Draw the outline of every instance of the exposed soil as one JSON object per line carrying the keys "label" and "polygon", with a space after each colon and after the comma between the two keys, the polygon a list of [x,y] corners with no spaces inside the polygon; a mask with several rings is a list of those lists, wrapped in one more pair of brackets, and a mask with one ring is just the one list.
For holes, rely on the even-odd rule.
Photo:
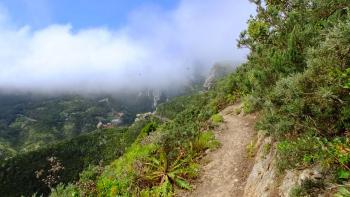
{"label": "exposed soil", "polygon": [[179,193],[178,196],[209,197],[229,197],[227,196],[239,197],[243,196],[244,189],[247,177],[251,170],[254,160],[247,155],[247,146],[254,140],[255,136],[254,125],[256,117],[254,114],[248,115],[237,114],[237,112],[240,108],[239,104],[238,104],[225,108],[220,114],[224,117],[224,123],[218,127],[215,131],[216,138],[219,140],[222,146],[218,149],[212,152],[209,152],[203,159],[203,165],[201,174],[198,180],[194,184],[194,189],[190,192]]}

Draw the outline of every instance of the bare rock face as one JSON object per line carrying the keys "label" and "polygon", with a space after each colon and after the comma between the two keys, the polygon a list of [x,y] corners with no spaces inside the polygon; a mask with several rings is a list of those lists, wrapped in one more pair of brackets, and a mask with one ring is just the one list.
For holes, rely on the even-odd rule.
{"label": "bare rock face", "polygon": [[[276,190],[275,191],[276,185],[276,171],[274,163],[274,159],[276,154],[276,150],[271,146],[273,146],[271,137],[264,138],[263,134],[259,134],[257,143],[258,149],[255,159],[255,163],[253,169],[248,177],[243,196],[248,197],[255,197],[257,196],[262,197],[266,197],[275,196]],[[266,150],[268,146],[272,150]]]}
{"label": "bare rock face", "polygon": [[317,167],[310,169],[306,169],[300,172],[299,179],[298,178],[298,183],[299,185],[303,183],[304,181],[309,180],[315,181],[319,180],[323,178],[323,175],[321,174],[321,170]]}
{"label": "bare rock face", "polygon": [[113,119],[111,122],[112,125],[117,126],[121,125],[123,122],[121,118],[115,118],[117,119]]}
{"label": "bare rock face", "polygon": [[287,171],[283,179],[283,180],[278,189],[279,189],[279,192],[280,196],[289,196],[290,193],[293,188],[298,182],[299,177],[298,172],[299,171]]}
{"label": "bare rock face", "polygon": [[102,128],[103,124],[100,120],[96,126],[98,130],[99,129]]}
{"label": "bare rock face", "polygon": [[308,169],[300,170],[292,170],[286,171],[284,175],[277,177],[277,171],[275,163],[276,155],[276,149],[271,137],[265,137],[259,133],[257,145],[258,149],[255,159],[255,163],[251,172],[247,180],[244,192],[244,197],[257,197],[255,196],[264,197],[288,197],[290,193],[294,187],[299,186],[306,180],[311,180],[315,181],[323,178],[320,168],[316,167]]}
{"label": "bare rock face", "polygon": [[208,90],[211,89],[214,84],[216,80],[222,77],[223,77],[234,70],[234,68],[232,65],[226,64],[215,64],[211,69],[209,74],[203,85],[204,88]]}
{"label": "bare rock face", "polygon": [[289,196],[294,186],[299,186],[305,181],[309,180],[316,181],[322,179],[323,177],[318,167],[313,167],[315,168],[300,170],[293,170],[287,171],[283,179],[280,184],[279,189],[278,187],[280,196]]}
{"label": "bare rock face", "polygon": [[137,114],[136,117],[135,122],[137,122],[148,118],[152,116],[153,115],[155,115],[155,112],[148,112],[141,114]]}

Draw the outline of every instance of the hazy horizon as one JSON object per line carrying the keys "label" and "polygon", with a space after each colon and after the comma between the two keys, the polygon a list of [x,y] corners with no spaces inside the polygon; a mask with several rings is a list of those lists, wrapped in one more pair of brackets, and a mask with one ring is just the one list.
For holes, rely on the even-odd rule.
{"label": "hazy horizon", "polygon": [[[217,1],[211,0],[176,1],[171,3],[157,3],[153,1],[139,6],[135,4],[123,14],[124,20],[117,25],[109,21],[90,23],[82,19],[68,18],[75,22],[67,22],[55,21],[55,16],[63,15],[63,12],[51,13],[49,7],[56,1],[44,0],[37,0],[34,7],[28,0],[19,0],[24,3],[34,16],[43,17],[44,12],[50,19],[44,24],[39,25],[31,21],[25,21],[18,22],[19,11],[11,8],[8,3],[0,3],[0,71],[0,91],[49,92],[57,92],[61,93],[70,92],[79,93],[114,92],[126,89],[175,87],[183,85],[197,72],[205,73],[214,63],[223,61],[236,63],[243,62],[248,51],[236,49],[236,40],[239,34],[246,26],[246,22],[250,15],[254,13],[254,6],[247,0],[232,1],[228,0]],[[126,6],[115,3],[115,7]],[[79,5],[68,4],[79,9]],[[40,7],[41,11],[36,13],[35,9]],[[113,21],[113,15],[109,20]]]}

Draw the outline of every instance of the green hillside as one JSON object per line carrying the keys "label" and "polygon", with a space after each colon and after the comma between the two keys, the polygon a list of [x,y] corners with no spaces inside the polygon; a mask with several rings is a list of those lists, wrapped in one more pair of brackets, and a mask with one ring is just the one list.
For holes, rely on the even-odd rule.
{"label": "green hillside", "polygon": [[[62,182],[67,183],[77,180],[80,172],[84,169],[94,165],[99,165],[103,166],[123,154],[126,148],[131,145],[139,134],[141,130],[148,120],[139,121],[128,128],[120,129],[114,128],[104,129],[79,136],[70,140],[67,140],[41,148],[37,150],[26,153],[22,153],[10,159],[0,161],[0,190],[4,196],[20,196],[22,195],[29,196],[35,193],[47,195],[50,190],[43,180],[47,176],[56,174],[49,170],[53,168],[49,160],[52,158],[59,162],[63,169],[57,171],[58,175],[52,183]],[[42,176],[38,177],[36,172],[42,171]]]}
{"label": "green hillside", "polygon": [[85,188],[78,184],[69,185],[65,187],[61,185],[53,191],[52,196],[64,196],[71,193],[77,196],[170,196],[174,194],[174,188],[191,189],[190,180],[195,179],[198,174],[198,162],[204,150],[215,147],[215,141],[209,131],[213,126],[211,119],[220,109],[239,100],[243,101],[243,110],[247,113],[258,111],[262,114],[256,129],[264,130],[277,141],[277,166],[281,173],[288,169],[309,167],[317,165],[321,166],[325,178],[322,183],[309,183],[293,190],[295,196],[304,196],[317,195],[317,192],[336,192],[337,188],[327,191],[327,183],[346,184],[350,179],[350,141],[349,137],[350,121],[350,97],[349,93],[350,73],[350,14],[349,10],[350,2],[346,0],[313,0],[287,1],[266,1],[266,6],[260,1],[254,1],[259,13],[248,21],[248,29],[242,33],[239,39],[239,46],[249,48],[250,52],[247,62],[239,67],[235,72],[217,83],[216,87],[205,93],[200,93],[187,97],[178,98],[160,107],[157,111],[162,115],[168,117],[170,121],[157,126],[156,131],[143,131],[136,142],[130,147],[124,155],[110,164],[96,177],[85,179],[82,173],[81,180],[95,183],[93,188]]}
{"label": "green hillside", "polygon": [[[244,113],[259,112],[260,116],[256,128],[263,131],[273,138],[277,145],[276,164],[280,174],[291,169],[303,169],[320,165],[324,178],[318,182],[309,181],[293,189],[291,196],[317,196],[322,193],[336,194],[348,197],[350,176],[350,2],[346,0],[270,0],[266,1],[254,0],[258,13],[248,21],[248,29],[242,33],[238,41],[240,47],[250,49],[247,62],[241,65],[232,73],[216,82],[208,91],[175,98],[158,106],[156,113],[149,115],[144,122],[121,130],[116,129],[101,131],[78,137],[52,146],[16,156],[1,163],[1,190],[10,196],[23,194],[30,195],[36,192],[48,194],[51,188],[51,196],[173,196],[179,189],[192,190],[191,182],[199,176],[200,162],[206,150],[218,148],[219,144],[215,139],[212,131],[222,119],[218,113],[222,108],[242,101]],[[64,169],[49,171],[47,158],[53,155],[63,164]],[[13,129],[25,128],[22,123],[30,120],[17,117],[8,126]],[[44,181],[35,177],[35,169],[47,168],[48,174],[43,175]],[[52,124],[57,126],[50,127],[53,135],[56,128],[64,128],[59,116]],[[11,141],[2,145],[10,155],[13,151]],[[89,118],[89,114],[80,114],[76,118],[81,121]],[[46,178],[60,179],[51,184],[47,184]],[[29,113],[24,116],[35,119],[34,113]],[[107,140],[100,148],[101,137]],[[42,118],[59,113],[49,112]],[[104,165],[98,165],[100,160],[104,160]],[[337,187],[326,187],[331,184]]]}
{"label": "green hillside", "polygon": [[[117,126],[124,126],[132,123],[137,113],[147,112],[153,110],[153,99],[152,95],[148,96],[146,95],[138,97],[131,95],[124,94],[123,96],[95,96],[85,97],[72,95],[62,96],[44,96],[28,94],[29,95],[3,94],[0,97],[0,158],[7,158],[21,152],[26,152],[37,149],[48,144],[76,137],[80,135],[94,131],[98,123],[101,122],[105,124],[110,123],[115,119],[121,119],[121,123]],[[123,113],[122,118],[117,114]]]}

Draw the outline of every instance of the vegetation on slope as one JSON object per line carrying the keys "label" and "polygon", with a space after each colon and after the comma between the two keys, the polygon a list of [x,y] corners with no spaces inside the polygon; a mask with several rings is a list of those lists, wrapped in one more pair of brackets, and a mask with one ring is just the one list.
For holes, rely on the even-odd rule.
{"label": "vegetation on slope", "polygon": [[[137,97],[125,95],[116,97],[107,96],[89,97],[85,97],[72,95],[60,96],[47,96],[20,94],[0,94],[0,159],[6,159],[18,153],[28,152],[39,148],[45,145],[76,137],[96,130],[96,126],[100,121],[105,124],[110,122],[114,119],[120,118],[124,125],[131,124],[137,113],[149,111],[153,109],[153,97],[145,95]],[[120,112],[124,113],[123,117],[117,116]]]}
{"label": "vegetation on slope", "polygon": [[[334,182],[345,184],[350,180],[350,96],[349,92],[350,76],[350,16],[348,0],[296,0],[266,1],[264,6],[260,0],[253,0],[257,7],[258,15],[249,19],[247,31],[242,32],[239,42],[239,47],[248,47],[251,51],[248,57],[248,62],[239,67],[236,72],[221,80],[209,92],[178,98],[159,107],[158,113],[170,119],[168,122],[146,127],[125,154],[103,169],[91,168],[83,172],[78,183],[60,186],[54,189],[51,196],[98,196],[171,196],[176,188],[191,189],[190,180],[196,177],[198,170],[198,160],[206,149],[212,147],[215,143],[208,131],[212,126],[208,120],[225,106],[241,98],[246,112],[261,111],[263,116],[256,128],[265,130],[278,141],[278,166],[282,173],[286,169],[303,167],[322,166],[325,183],[319,184],[307,182],[297,195],[315,195],[315,191],[327,190],[327,183]],[[343,187],[340,193],[347,193]]]}
{"label": "vegetation on slope", "polygon": [[[241,91],[246,99],[244,104],[252,110],[262,110],[263,116],[257,127],[268,132],[278,140],[278,166],[280,170],[318,166],[322,167],[325,183],[334,182],[345,184],[350,179],[350,153],[349,149],[350,111],[349,77],[350,51],[350,15],[349,10],[350,2],[345,0],[304,0],[300,1],[267,1],[264,7],[260,1],[255,1],[258,11],[258,15],[250,19],[248,30],[242,33],[240,40],[240,46],[245,46],[251,49],[249,60],[236,75],[240,75],[241,82],[235,81],[237,89]],[[301,184],[313,186],[300,195],[316,195],[312,187],[328,188],[323,184]]]}
{"label": "vegetation on slope", "polygon": [[[29,196],[35,193],[40,194],[48,194],[50,190],[47,183],[46,179],[56,179],[52,184],[52,186],[59,182],[64,183],[68,183],[77,180],[81,171],[92,165],[104,165],[109,163],[123,154],[126,148],[132,144],[147,121],[139,121],[128,128],[122,129],[113,128],[97,131],[55,144],[49,146],[38,150],[20,154],[7,160],[0,161],[0,190],[4,196],[20,196],[22,195]],[[50,165],[49,158],[55,158],[63,168],[55,174],[54,166]],[[37,176],[37,172],[41,173],[40,177]]]}
{"label": "vegetation on slope", "polygon": [[[194,178],[198,175],[198,161],[207,149],[212,149],[218,147],[218,143],[214,138],[214,134],[209,130],[213,126],[206,122],[212,115],[217,113],[218,107],[209,103],[212,92],[208,93],[201,93],[189,96],[179,97],[159,106],[159,110],[165,118],[170,120],[163,123],[151,122],[144,127],[137,139],[124,155],[107,166],[96,176],[88,180],[82,178],[89,170],[82,172],[80,182],[64,186],[61,185],[53,190],[52,196],[63,196],[67,194],[73,194],[77,196],[91,195],[95,196],[99,195],[104,196],[169,196],[173,194],[176,187],[184,189],[191,189],[190,180]],[[94,183],[92,188],[87,188],[81,187],[81,182],[85,182]],[[178,109],[176,115],[168,111],[165,109]],[[175,107],[180,105],[184,107],[180,109]]]}

